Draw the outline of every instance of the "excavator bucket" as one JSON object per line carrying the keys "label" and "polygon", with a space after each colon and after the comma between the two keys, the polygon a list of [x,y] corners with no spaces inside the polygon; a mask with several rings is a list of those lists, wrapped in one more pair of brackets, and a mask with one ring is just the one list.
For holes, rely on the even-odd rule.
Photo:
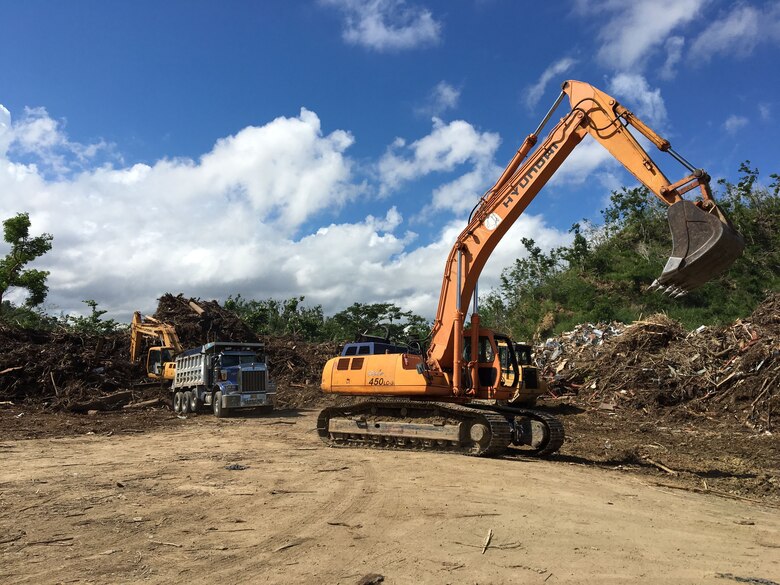
{"label": "excavator bucket", "polygon": [[713,206],[712,212],[705,211],[690,201],[682,200],[671,205],[668,209],[668,219],[672,236],[673,250],[660,277],[654,283],[653,288],[663,289],[673,296],[680,296],[702,285],[730,267],[741,254],[745,245],[744,240],[717,208]]}

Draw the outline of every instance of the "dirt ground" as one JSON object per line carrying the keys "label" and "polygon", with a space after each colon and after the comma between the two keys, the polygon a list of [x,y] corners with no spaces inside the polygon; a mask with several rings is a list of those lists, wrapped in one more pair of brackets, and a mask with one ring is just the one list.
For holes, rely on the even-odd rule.
{"label": "dirt ground", "polygon": [[766,585],[780,581],[779,446],[775,436],[729,428],[700,430],[690,421],[645,422],[629,415],[556,403],[546,407],[562,416],[569,436],[560,454],[547,461],[522,458],[478,459],[455,455],[327,448],[315,434],[316,410],[278,411],[271,414],[217,419],[205,414],[180,420],[165,409],[91,416],[0,408],[0,583],[379,583],[448,583],[752,583]]}

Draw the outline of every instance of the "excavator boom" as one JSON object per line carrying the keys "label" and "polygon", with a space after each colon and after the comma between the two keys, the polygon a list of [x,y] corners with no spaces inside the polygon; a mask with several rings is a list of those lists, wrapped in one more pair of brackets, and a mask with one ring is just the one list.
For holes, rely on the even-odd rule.
{"label": "excavator boom", "polygon": [[[484,265],[503,236],[575,148],[588,134],[607,149],[632,175],[668,206],[668,216],[673,242],[672,255],[653,286],[676,297],[699,286],[730,266],[743,250],[745,243],[713,201],[706,172],[693,167],[662,138],[613,98],[584,82],[566,81],[555,104],[535,132],[527,137],[494,186],[484,194],[447,257],[439,302],[427,355],[366,351],[345,347],[343,355],[329,360],[322,372],[322,390],[329,393],[383,397],[377,400],[322,410],[316,427],[322,439],[332,445],[435,450],[481,455],[501,454],[511,444],[542,456],[555,452],[563,443],[563,427],[557,419],[541,411],[514,407],[518,404],[532,404],[541,391],[536,387],[532,392],[518,365],[513,343],[508,337],[481,327],[476,304],[476,285]],[[629,130],[629,126],[683,165],[690,174],[672,184]],[[567,95],[572,108],[537,146],[539,132]],[[473,295],[475,304],[469,329],[463,323]],[[699,200],[683,200],[683,195],[697,188]]]}
{"label": "excavator boom", "polygon": [[145,337],[155,339],[162,343],[162,346],[150,348],[150,354],[147,358],[147,369],[149,377],[156,379],[162,378],[168,380],[173,379],[174,369],[174,362],[164,359],[163,352],[171,356],[180,353],[183,349],[174,326],[160,321],[149,316],[142,316],[140,312],[135,312],[130,326],[130,356],[132,363],[138,359],[141,349],[141,339]]}
{"label": "excavator boom", "polygon": [[[730,266],[743,250],[744,242],[725,217],[712,198],[707,174],[691,165],[671,148],[669,142],[659,136],[615,99],[587,83],[567,80],[563,85],[561,94],[537,132],[551,116],[554,110],[567,95],[572,108],[531,153],[531,149],[537,142],[536,132],[528,137],[496,184],[485,194],[467,226],[458,238],[448,257],[428,357],[428,364],[435,369],[459,369],[456,365],[462,352],[459,343],[466,313],[483,267],[499,241],[579,143],[589,135],[603,146],[638,180],[669,207],[668,215],[673,241],[673,252],[664,270],[652,286],[677,297],[703,284]],[[691,174],[672,184],[628,129],[632,126],[662,151],[667,152],[687,168]],[[701,199],[695,203],[683,199],[682,195],[697,188]]]}

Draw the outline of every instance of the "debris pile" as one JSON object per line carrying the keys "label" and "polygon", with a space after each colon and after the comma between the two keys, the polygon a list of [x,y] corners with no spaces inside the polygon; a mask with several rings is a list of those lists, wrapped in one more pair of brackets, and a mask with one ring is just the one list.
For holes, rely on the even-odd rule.
{"label": "debris pile", "polygon": [[65,331],[35,331],[14,329],[0,325],[0,346],[3,350],[0,354],[0,401],[41,405],[60,410],[86,411],[95,400],[103,398],[103,406],[112,407],[128,401],[133,397],[127,390],[132,386],[131,381],[139,378],[142,374],[142,367],[129,362],[129,336],[125,333],[115,333],[107,336],[74,333]]}
{"label": "debris pile", "polygon": [[259,338],[235,313],[224,308],[216,301],[205,301],[200,299],[186,298],[181,294],[177,295],[166,293],[158,299],[158,307],[153,316],[162,322],[174,325],[178,336],[184,348],[191,348],[213,341],[258,342]]}
{"label": "debris pile", "polygon": [[772,407],[780,374],[780,293],[771,293],[748,319],[740,320],[729,326],[717,328],[701,327],[689,334],[676,322],[663,315],[655,315],[626,327],[621,334],[605,340],[600,344],[578,347],[572,352],[562,352],[551,365],[545,364],[548,372],[558,370],[552,387],[578,392],[581,400],[588,404],[610,408],[627,407],[645,410],[662,407],[673,407],[682,416],[717,416],[726,411],[756,430],[770,430],[772,426]]}
{"label": "debris pile", "polygon": [[535,360],[537,365],[548,378],[559,378],[564,371],[572,368],[577,361],[579,355],[583,353],[587,348],[603,344],[607,340],[622,333],[626,326],[619,322],[610,322],[612,323],[581,324],[571,331],[563,333],[557,337],[547,339],[544,344],[535,348]]}
{"label": "debris pile", "polygon": [[272,379],[277,383],[277,406],[285,408],[299,408],[312,406],[322,402],[323,395],[320,389],[322,370],[327,360],[337,355],[338,345],[333,342],[313,343],[297,341],[290,338],[282,338],[266,336],[263,339]]}
{"label": "debris pile", "polygon": [[[123,331],[108,335],[82,334],[66,331],[33,331],[0,326],[0,402],[41,406],[49,409],[82,412],[93,410],[110,410],[153,398],[168,399],[167,390],[159,385],[139,384],[145,380],[143,364],[129,362],[129,332]],[[277,400],[280,407],[300,407],[314,405],[322,397],[319,388],[322,368],[327,360],[336,354],[337,346],[332,343],[314,344],[270,336],[260,338],[233,312],[225,309],[217,302],[166,294],[160,298],[154,318],[174,325],[183,347],[190,348],[212,341],[263,342],[271,370],[271,376],[278,384]],[[143,344],[154,341],[144,339]]]}

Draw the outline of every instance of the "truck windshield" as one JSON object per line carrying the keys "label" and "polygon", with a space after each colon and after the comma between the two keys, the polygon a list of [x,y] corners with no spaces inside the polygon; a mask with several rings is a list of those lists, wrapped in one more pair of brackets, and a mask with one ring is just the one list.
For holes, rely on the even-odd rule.
{"label": "truck windshield", "polygon": [[236,366],[240,364],[258,362],[256,354],[223,354],[220,359],[220,363],[223,368]]}

